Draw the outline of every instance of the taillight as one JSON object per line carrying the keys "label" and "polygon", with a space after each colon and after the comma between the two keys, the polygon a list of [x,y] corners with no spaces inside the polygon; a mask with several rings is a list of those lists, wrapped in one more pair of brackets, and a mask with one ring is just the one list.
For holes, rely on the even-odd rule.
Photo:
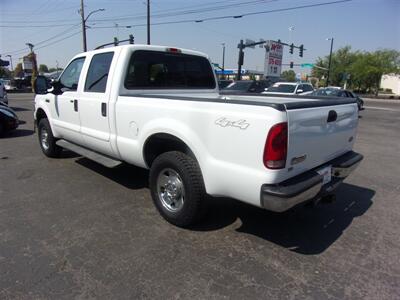
{"label": "taillight", "polygon": [[177,48],[166,48],[167,53],[168,52],[175,53],[181,53],[181,50]]}
{"label": "taillight", "polygon": [[287,122],[283,123],[279,123],[273,126],[270,130],[267,137],[264,150],[263,161],[265,166],[270,169],[280,169],[285,167],[286,162],[287,150],[288,137],[288,133]]}

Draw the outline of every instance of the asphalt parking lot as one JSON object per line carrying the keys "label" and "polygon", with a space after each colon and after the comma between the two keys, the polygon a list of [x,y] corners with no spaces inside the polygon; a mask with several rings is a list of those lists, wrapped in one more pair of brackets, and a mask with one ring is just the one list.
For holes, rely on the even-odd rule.
{"label": "asphalt parking lot", "polygon": [[147,185],[147,171],[125,165],[112,170],[66,151],[61,159],[48,159],[41,153],[33,127],[33,94],[9,94],[10,105],[25,123],[16,131],[0,140],[0,299],[64,299],[77,298],[122,299],[150,298],[155,299],[208,299],[212,298],[255,299],[400,299],[400,101],[365,101],[366,109],[361,115],[355,150],[365,155],[363,163],[337,191],[337,201],[332,204],[321,204],[314,208],[301,207],[282,214],[276,214],[228,199],[215,199],[205,220],[190,231],[177,228],[165,222],[158,214],[152,203]]}

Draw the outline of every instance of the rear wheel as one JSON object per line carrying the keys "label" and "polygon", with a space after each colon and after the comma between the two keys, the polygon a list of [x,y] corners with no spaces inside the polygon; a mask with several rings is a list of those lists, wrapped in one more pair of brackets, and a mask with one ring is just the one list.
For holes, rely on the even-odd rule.
{"label": "rear wheel", "polygon": [[5,127],[0,121],[0,137],[2,137],[4,135],[5,131]]}
{"label": "rear wheel", "polygon": [[196,161],[191,157],[181,152],[171,151],[162,154],[156,158],[151,167],[150,174],[150,186],[152,198],[155,205],[162,216],[169,222],[177,226],[186,227],[191,225],[198,221],[203,211],[205,192],[204,185],[200,169]]}
{"label": "rear wheel", "polygon": [[54,157],[59,157],[60,154],[62,150],[62,148],[56,145],[56,140],[53,135],[50,125],[47,118],[46,120],[45,118],[39,121],[38,128],[38,137],[40,146],[42,150],[42,151],[46,156],[56,158]]}

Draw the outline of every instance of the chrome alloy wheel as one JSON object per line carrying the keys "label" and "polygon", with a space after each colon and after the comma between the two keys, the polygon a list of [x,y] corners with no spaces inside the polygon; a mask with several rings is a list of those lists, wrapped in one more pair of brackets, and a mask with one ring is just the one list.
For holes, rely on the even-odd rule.
{"label": "chrome alloy wheel", "polygon": [[48,150],[50,146],[49,143],[49,134],[46,128],[42,127],[40,131],[40,138],[41,144],[44,150]]}
{"label": "chrome alloy wheel", "polygon": [[182,209],[184,203],[185,197],[185,193],[184,189],[183,182],[178,173],[172,169],[167,168],[162,170],[159,174],[157,181],[157,193],[160,200],[163,206],[169,211],[174,213]]}

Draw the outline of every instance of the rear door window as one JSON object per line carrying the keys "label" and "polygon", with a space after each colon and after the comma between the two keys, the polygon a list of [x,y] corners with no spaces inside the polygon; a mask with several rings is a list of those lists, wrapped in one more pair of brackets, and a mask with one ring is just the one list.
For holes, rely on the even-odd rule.
{"label": "rear door window", "polygon": [[306,92],[313,91],[313,87],[311,85],[305,84],[303,86],[303,91]]}
{"label": "rear door window", "polygon": [[105,53],[102,53],[94,55],[91,61],[87,75],[84,92],[91,92],[104,93],[106,90],[108,75],[111,64],[113,58],[114,52],[109,52]]}
{"label": "rear door window", "polygon": [[178,53],[138,50],[133,53],[129,63],[128,69],[124,84],[126,89],[215,89],[215,84],[214,73],[208,60],[203,57]]}

